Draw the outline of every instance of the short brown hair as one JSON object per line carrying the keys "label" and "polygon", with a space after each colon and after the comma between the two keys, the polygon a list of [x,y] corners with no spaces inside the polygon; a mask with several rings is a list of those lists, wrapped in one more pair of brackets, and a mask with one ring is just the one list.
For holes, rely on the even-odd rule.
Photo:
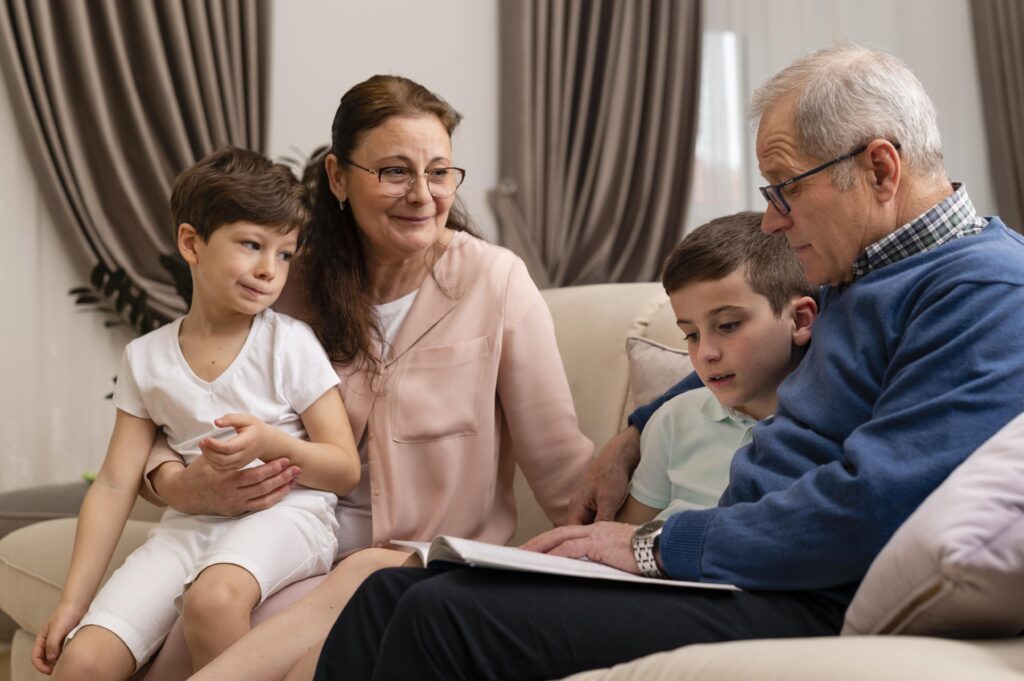
{"label": "short brown hair", "polygon": [[675,247],[666,260],[663,268],[662,283],[667,293],[671,294],[684,286],[694,282],[719,280],[744,266],[746,281],[755,292],[767,298],[774,314],[779,317],[792,299],[801,296],[809,296],[817,300],[817,290],[808,283],[803,269],[782,235],[765,235],[760,228],[763,214],[749,211],[717,218],[693,230]]}
{"label": "short brown hair", "polygon": [[214,231],[223,225],[244,220],[262,226],[277,227],[286,233],[298,228],[300,244],[311,213],[310,200],[306,188],[287,166],[272,162],[260,153],[226,145],[204,158],[178,176],[173,187],[170,202],[175,228],[184,223],[192,225],[203,240],[208,240]]}

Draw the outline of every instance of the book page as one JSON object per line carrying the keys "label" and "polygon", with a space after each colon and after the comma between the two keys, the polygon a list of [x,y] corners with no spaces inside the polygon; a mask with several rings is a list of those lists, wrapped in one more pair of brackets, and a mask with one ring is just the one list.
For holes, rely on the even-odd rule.
{"label": "book page", "polygon": [[431,544],[427,542],[411,541],[394,541],[392,544],[412,549],[419,557],[422,565],[427,566],[429,559],[429,553],[431,548]]}
{"label": "book page", "polygon": [[[712,589],[739,590],[731,585],[643,577],[595,562],[528,551],[517,548],[446,536],[440,536],[432,542],[428,556],[430,560],[442,560],[482,567],[499,568],[542,573],[670,586]],[[408,545],[412,543],[395,541],[396,545]]]}

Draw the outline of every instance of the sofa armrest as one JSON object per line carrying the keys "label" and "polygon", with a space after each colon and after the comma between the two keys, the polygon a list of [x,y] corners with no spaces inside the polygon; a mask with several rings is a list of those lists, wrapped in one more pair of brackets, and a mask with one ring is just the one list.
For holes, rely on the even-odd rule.
{"label": "sofa armrest", "polygon": [[[37,523],[12,532],[0,541],[0,609],[10,615],[21,628],[36,633],[57,605],[69,565],[77,519],[67,518]],[[121,564],[129,553],[143,543],[154,523],[129,520],[116,548],[104,580]]]}

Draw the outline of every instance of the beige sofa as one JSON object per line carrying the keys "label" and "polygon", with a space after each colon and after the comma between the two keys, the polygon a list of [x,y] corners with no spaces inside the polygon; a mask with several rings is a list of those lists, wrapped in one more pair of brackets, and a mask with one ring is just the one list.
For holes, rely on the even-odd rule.
{"label": "beige sofa", "polygon": [[[647,658],[609,670],[587,672],[578,679],[610,681],[622,679],[769,680],[918,679],[1024,680],[1024,639],[970,642],[908,637],[841,637],[824,639],[770,640],[693,646]],[[633,405],[629,365],[624,348],[626,336],[637,335],[678,347],[679,335],[663,292],[657,284],[619,284],[564,288],[544,292],[553,315],[582,430],[599,446],[620,429]],[[41,523],[13,532],[0,542],[0,609],[10,614],[19,626],[11,650],[11,678],[15,681],[41,679],[28,662],[34,634],[56,604],[69,557],[75,521],[59,520]],[[530,536],[548,525],[524,486],[517,480],[517,496],[520,502],[520,525],[516,538]],[[141,541],[149,525],[141,520],[132,520],[119,546],[115,564]],[[154,518],[154,510],[138,506],[135,517]]]}

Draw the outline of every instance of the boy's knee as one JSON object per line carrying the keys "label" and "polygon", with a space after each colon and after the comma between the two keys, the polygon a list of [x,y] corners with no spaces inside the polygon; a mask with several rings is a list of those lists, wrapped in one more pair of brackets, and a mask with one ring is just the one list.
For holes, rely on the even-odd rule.
{"label": "boy's knee", "polygon": [[239,568],[235,573],[227,575],[223,574],[217,575],[207,570],[200,575],[184,594],[182,614],[186,627],[190,624],[213,623],[222,619],[226,613],[239,610],[251,610],[259,600],[260,593],[258,582],[247,572]]}
{"label": "boy's knee", "polygon": [[89,645],[87,641],[80,639],[79,635],[72,639],[65,647],[61,654],[52,676],[53,681],[84,681],[95,680],[99,681],[109,679],[111,674],[111,666],[110,651],[101,646]]}

